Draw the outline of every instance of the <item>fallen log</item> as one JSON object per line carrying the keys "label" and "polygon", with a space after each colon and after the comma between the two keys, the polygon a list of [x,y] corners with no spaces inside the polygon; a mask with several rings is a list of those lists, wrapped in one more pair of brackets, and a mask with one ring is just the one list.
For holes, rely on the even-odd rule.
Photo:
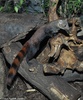
{"label": "fallen log", "polygon": [[[5,85],[5,80],[4,82],[5,78],[5,70],[6,66],[4,58],[2,53],[0,53],[0,99],[3,99],[4,97],[4,91],[3,93]],[[3,66],[3,67],[2,68],[2,66]],[[5,88],[5,90],[6,90],[6,89]]]}
{"label": "fallen log", "polygon": [[[45,76],[43,72],[43,68],[42,64],[38,63],[35,59],[30,61],[28,64],[26,61],[26,59],[24,59],[18,72],[22,77],[23,77],[31,84],[37,89],[45,95],[51,100],[77,100],[80,96],[80,92],[73,87],[69,84],[63,79],[60,77],[55,75],[53,76]],[[5,57],[10,64],[12,64],[13,59],[15,55],[19,50],[21,45],[18,43],[12,43],[9,47],[5,47],[3,48],[3,52],[5,56]]]}

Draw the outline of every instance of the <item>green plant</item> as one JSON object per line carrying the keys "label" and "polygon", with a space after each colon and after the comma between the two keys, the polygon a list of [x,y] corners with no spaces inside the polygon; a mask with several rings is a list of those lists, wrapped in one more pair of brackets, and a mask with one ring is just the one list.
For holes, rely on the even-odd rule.
{"label": "green plant", "polygon": [[[61,3],[62,1],[61,5],[62,9],[59,9],[58,12],[59,14],[61,11],[61,15],[64,14],[63,16],[66,15],[67,16],[71,16],[73,14],[78,14],[78,12],[82,12],[81,13],[83,12],[83,7],[82,9],[83,5],[83,0],[62,0]],[[14,0],[6,0],[5,4],[1,5],[0,6],[0,11],[4,12],[2,11],[9,12],[14,12],[18,13],[20,9],[21,10],[24,9],[27,13],[27,6],[26,1],[28,0],[17,0],[17,3],[14,3]],[[45,14],[48,15],[48,12],[50,4],[50,0],[41,0],[41,5],[43,9]],[[56,5],[54,4],[56,3],[52,4],[52,6]]]}
{"label": "green plant", "polygon": [[15,12],[18,13],[19,10],[22,6],[24,2],[24,0],[20,0],[14,7]]}
{"label": "green plant", "polygon": [[1,7],[0,5],[0,11],[4,10],[3,9],[2,5]]}
{"label": "green plant", "polygon": [[41,3],[43,1],[42,5],[42,9],[43,8],[45,12],[47,12],[49,7],[49,2],[50,0],[41,0]]}
{"label": "green plant", "polygon": [[83,11],[82,9],[80,9],[83,4],[83,1],[81,0],[68,0],[67,7],[67,11],[71,14],[77,14],[79,10],[82,10]]}
{"label": "green plant", "polygon": [[18,0],[15,4],[14,0],[12,0],[8,1],[10,0],[6,1],[3,5],[0,5],[0,11],[5,12],[3,11],[8,12],[14,12],[18,13],[19,9],[21,9],[21,8],[26,1],[27,0]]}

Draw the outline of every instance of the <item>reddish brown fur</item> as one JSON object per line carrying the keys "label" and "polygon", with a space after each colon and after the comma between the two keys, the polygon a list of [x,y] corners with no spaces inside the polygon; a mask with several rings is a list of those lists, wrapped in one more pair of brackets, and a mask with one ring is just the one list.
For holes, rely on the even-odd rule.
{"label": "reddish brown fur", "polygon": [[23,51],[26,53],[27,49],[26,47],[23,47],[22,50]]}
{"label": "reddish brown fur", "polygon": [[24,45],[15,58],[10,69],[9,70],[8,77],[7,81],[10,86],[11,83],[13,78],[12,77],[16,75],[17,71],[20,66],[20,64],[25,55],[27,50],[29,46],[29,43],[27,41]]}
{"label": "reddish brown fur", "polygon": [[22,58],[23,57],[25,56],[20,52],[19,51],[18,56]]}
{"label": "reddish brown fur", "polygon": [[9,71],[9,73],[15,75],[16,74],[16,70],[12,67]]}
{"label": "reddish brown fur", "polygon": [[14,59],[13,63],[17,65],[18,67],[20,63],[21,62],[17,59],[18,58]]}

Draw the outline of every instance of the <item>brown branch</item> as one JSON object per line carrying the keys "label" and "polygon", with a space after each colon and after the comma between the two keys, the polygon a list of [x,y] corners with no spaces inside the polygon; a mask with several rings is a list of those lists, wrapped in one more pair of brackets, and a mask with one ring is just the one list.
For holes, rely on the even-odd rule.
{"label": "brown branch", "polygon": [[[82,40],[78,39],[77,37],[77,33],[78,29],[80,29],[79,23],[77,22],[79,22],[78,19],[73,17],[72,22],[72,28],[70,34],[70,40],[71,38],[74,42],[75,43],[82,43]],[[77,25],[79,26],[76,26]]]}
{"label": "brown branch", "polygon": [[48,14],[48,18],[49,22],[55,20],[59,19],[59,17],[57,13],[57,7],[59,0],[50,0],[50,5]]}

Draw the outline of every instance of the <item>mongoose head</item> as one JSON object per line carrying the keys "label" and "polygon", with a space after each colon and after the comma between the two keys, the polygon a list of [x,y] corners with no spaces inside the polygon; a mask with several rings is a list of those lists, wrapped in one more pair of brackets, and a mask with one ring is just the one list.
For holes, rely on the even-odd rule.
{"label": "mongoose head", "polygon": [[60,29],[69,30],[69,28],[68,24],[67,19],[61,19],[57,20],[57,25]]}

